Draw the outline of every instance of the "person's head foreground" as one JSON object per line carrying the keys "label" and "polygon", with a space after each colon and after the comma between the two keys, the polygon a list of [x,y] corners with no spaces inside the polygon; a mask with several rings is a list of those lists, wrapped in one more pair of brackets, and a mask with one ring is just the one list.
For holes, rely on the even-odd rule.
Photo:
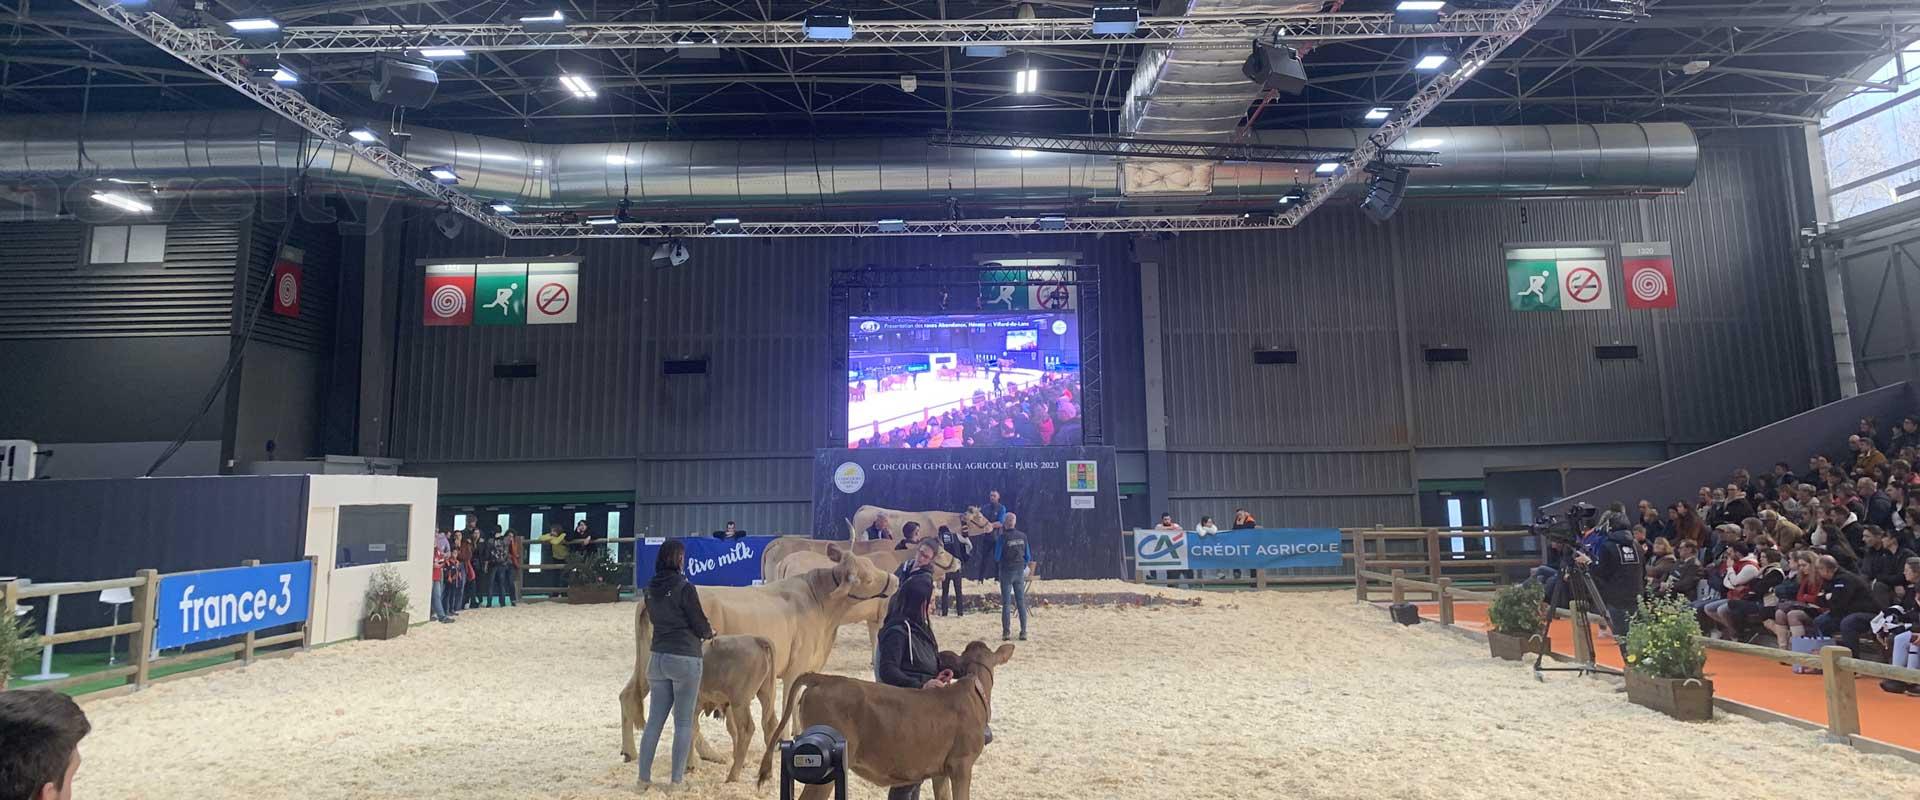
{"label": "person's head foreground", "polygon": [[71,698],[56,692],[36,690],[0,691],[0,800],[72,800],[74,778],[81,761],[77,745],[91,730],[85,714]]}

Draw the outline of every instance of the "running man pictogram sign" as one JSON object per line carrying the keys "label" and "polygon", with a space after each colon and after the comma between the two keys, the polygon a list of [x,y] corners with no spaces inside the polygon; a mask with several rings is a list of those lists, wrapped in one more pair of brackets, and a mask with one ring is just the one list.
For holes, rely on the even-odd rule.
{"label": "running man pictogram sign", "polygon": [[423,324],[431,326],[463,326],[476,325],[505,326],[577,323],[579,300],[578,261],[532,262],[491,261],[477,264],[428,264],[425,269]]}
{"label": "running man pictogram sign", "polygon": [[578,264],[574,262],[534,263],[528,266],[527,279],[533,290],[526,312],[527,324],[571,324],[577,322],[578,304]]}
{"label": "running man pictogram sign", "polygon": [[1593,247],[1528,247],[1507,249],[1507,293],[1510,309],[1518,311],[1606,310],[1612,308],[1605,250]]}

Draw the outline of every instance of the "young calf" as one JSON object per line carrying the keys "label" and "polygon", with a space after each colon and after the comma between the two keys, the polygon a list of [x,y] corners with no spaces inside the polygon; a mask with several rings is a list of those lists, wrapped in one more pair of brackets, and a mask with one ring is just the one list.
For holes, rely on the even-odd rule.
{"label": "young calf", "polygon": [[[770,710],[774,702],[775,690],[774,654],[771,642],[761,636],[730,635],[717,637],[704,643],[702,676],[698,696],[698,713],[725,718],[732,745],[732,762],[726,782],[734,782],[739,778],[755,728],[751,703],[757,696],[764,710]],[[637,705],[636,685],[632,678],[620,695],[623,709]],[[622,750],[626,761],[632,761],[636,754]]]}
{"label": "young calf", "polygon": [[[778,730],[798,711],[796,731],[815,725],[828,725],[841,732],[847,739],[846,759],[852,772],[877,786],[896,787],[944,777],[951,782],[952,800],[969,800],[972,767],[984,747],[996,667],[1010,659],[1015,646],[1006,644],[995,650],[975,640],[958,659],[968,676],[937,689],[905,689],[845,677],[810,673],[790,685]],[[757,780],[763,785],[770,777],[777,748],[770,745],[761,762]],[[831,786],[809,786],[802,791],[801,800],[819,800],[828,796]]]}

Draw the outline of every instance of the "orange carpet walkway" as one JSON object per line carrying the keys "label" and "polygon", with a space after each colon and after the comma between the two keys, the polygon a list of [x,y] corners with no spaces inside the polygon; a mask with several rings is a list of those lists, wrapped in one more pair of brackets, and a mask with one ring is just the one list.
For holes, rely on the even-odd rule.
{"label": "orange carpet walkway", "polygon": [[[1824,725],[1826,718],[1823,676],[1810,674],[1795,675],[1788,666],[1754,656],[1709,649],[1705,672],[1713,682],[1715,695],[1766,710]],[[1856,688],[1862,732],[1867,737],[1920,751],[1920,698],[1882,692],[1876,679],[1860,678]],[[1484,604],[1460,602],[1455,603],[1455,625],[1484,633],[1488,628]],[[1623,666],[1616,643],[1596,625],[1596,656],[1600,664],[1618,668]],[[1555,653],[1571,653],[1572,638],[1568,621],[1557,620],[1551,631]],[[1437,605],[1430,603],[1416,603],[1424,620],[1437,620]]]}

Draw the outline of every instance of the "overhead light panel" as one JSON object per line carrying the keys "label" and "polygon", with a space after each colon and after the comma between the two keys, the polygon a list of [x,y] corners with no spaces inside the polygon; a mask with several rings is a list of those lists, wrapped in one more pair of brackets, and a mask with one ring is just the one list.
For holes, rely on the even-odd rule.
{"label": "overhead light panel", "polygon": [[437,181],[444,184],[454,184],[459,182],[459,176],[451,165],[437,165],[426,168],[425,173]]}
{"label": "overhead light panel", "polygon": [[1043,215],[1036,218],[1035,223],[1036,227],[1041,230],[1064,230],[1067,226],[1067,219],[1062,215]]}
{"label": "overhead light panel", "polygon": [[1091,30],[1093,34],[1127,35],[1137,31],[1139,20],[1139,8],[1132,6],[1110,6],[1104,7],[1096,6],[1093,11]]}
{"label": "overhead light panel", "polygon": [[490,203],[490,207],[496,214],[509,215],[516,213],[514,208],[508,202],[497,200]]}
{"label": "overhead light panel", "polygon": [[1297,188],[1289,191],[1278,198],[1277,204],[1284,206],[1295,204],[1306,200],[1306,192],[1302,189]]}
{"label": "overhead light panel", "polygon": [[1015,72],[1014,94],[1029,94],[1037,91],[1040,73],[1038,69],[1028,67]]}
{"label": "overhead light panel", "polygon": [[144,214],[151,213],[153,209],[152,205],[138,200],[126,194],[116,193],[96,192],[91,195],[93,200],[126,212]]}
{"label": "overhead light panel", "polygon": [[610,154],[605,157],[606,164],[610,166],[626,166],[632,163],[626,156],[617,154]]}
{"label": "overhead light panel", "polygon": [[618,221],[613,215],[596,215],[587,218],[586,223],[591,226],[598,227],[605,227],[617,225]]}
{"label": "overhead light panel", "polygon": [[347,136],[357,142],[365,144],[379,141],[379,137],[371,130],[364,127],[350,129],[346,133]]}
{"label": "overhead light panel", "polygon": [[981,58],[994,58],[1006,56],[1008,49],[1005,45],[976,44],[964,46],[963,53],[967,56]]}
{"label": "overhead light panel", "polygon": [[737,234],[742,233],[741,220],[736,217],[722,217],[713,219],[711,224],[716,233],[725,234]]}
{"label": "overhead light panel", "polygon": [[853,23],[850,16],[843,14],[822,13],[824,14],[810,14],[803,20],[803,28],[806,38],[811,40],[830,41],[845,41],[853,39]]}
{"label": "overhead light panel", "polygon": [[1711,62],[1707,60],[1692,60],[1682,65],[1681,70],[1683,74],[1691,76],[1700,74],[1711,67]]}
{"label": "overhead light panel", "polygon": [[1315,174],[1323,176],[1331,176],[1336,175],[1344,170],[1344,165],[1338,162],[1321,162],[1314,170]]}
{"label": "overhead light panel", "polygon": [[441,47],[437,48],[424,48],[418,51],[421,57],[429,59],[459,59],[468,57],[468,53],[464,48],[450,47]]}
{"label": "overhead light panel", "polygon": [[904,219],[882,219],[877,221],[877,231],[885,233],[895,233],[904,232],[907,227]]}
{"label": "overhead light panel", "polygon": [[592,99],[597,97],[597,91],[582,77],[570,74],[562,74],[559,80],[564,87],[577,98],[584,99]]}
{"label": "overhead light panel", "polygon": [[262,33],[279,30],[280,26],[278,22],[270,18],[245,18],[226,21],[227,27],[235,33]]}
{"label": "overhead light panel", "polygon": [[1382,121],[1386,119],[1391,115],[1392,111],[1391,107],[1373,107],[1364,114],[1364,119],[1368,121]]}
{"label": "overhead light panel", "polygon": [[299,82],[298,76],[293,72],[283,66],[275,68],[270,77],[273,82],[283,85],[293,85]]}
{"label": "overhead light panel", "polygon": [[1406,24],[1433,24],[1439,22],[1442,15],[1451,12],[1450,6],[1442,0],[1400,0],[1395,7],[1394,18],[1396,22]]}
{"label": "overhead light panel", "polygon": [[568,29],[566,16],[559,10],[554,10],[550,14],[537,16],[520,17],[518,21],[523,30],[530,33],[557,33],[564,32]]}
{"label": "overhead light panel", "polygon": [[1436,71],[1445,67],[1451,59],[1451,54],[1444,50],[1430,49],[1422,53],[1413,64],[1413,69],[1421,71]]}

